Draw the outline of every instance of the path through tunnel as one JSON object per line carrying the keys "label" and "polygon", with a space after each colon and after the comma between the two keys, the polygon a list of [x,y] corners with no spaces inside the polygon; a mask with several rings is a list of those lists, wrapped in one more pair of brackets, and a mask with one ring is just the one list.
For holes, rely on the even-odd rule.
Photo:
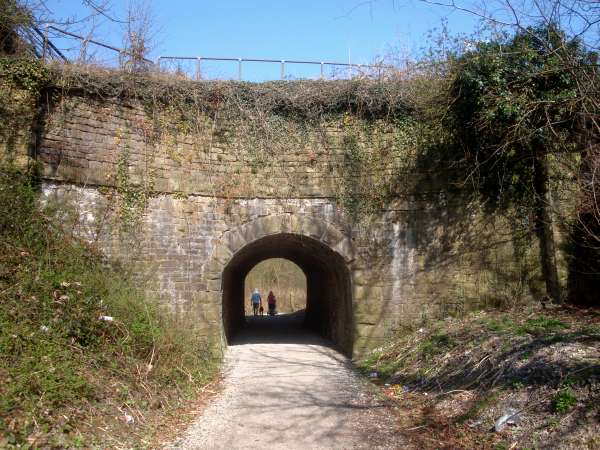
{"label": "path through tunnel", "polygon": [[347,355],[352,355],[353,333],[352,306],[350,274],[343,257],[324,244],[317,240],[300,235],[281,233],[259,239],[247,245],[235,254],[225,268],[222,277],[223,302],[222,306],[223,324],[228,344],[244,324],[245,318],[244,302],[248,301],[244,294],[244,283],[247,275],[259,262],[272,258],[284,258],[296,264],[306,275],[306,309],[304,317],[304,325],[330,340]]}

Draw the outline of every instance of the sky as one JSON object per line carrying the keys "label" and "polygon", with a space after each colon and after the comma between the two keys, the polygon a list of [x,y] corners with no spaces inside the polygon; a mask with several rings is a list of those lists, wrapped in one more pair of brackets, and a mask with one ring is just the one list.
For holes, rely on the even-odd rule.
{"label": "sky", "polygon": [[[418,55],[427,44],[427,33],[434,28],[439,28],[445,19],[451,32],[469,32],[474,29],[477,21],[469,15],[425,4],[417,0],[380,0],[373,2],[358,0],[221,0],[217,1],[195,0],[147,0],[158,28],[157,43],[150,56],[154,61],[160,56],[209,56],[243,58],[291,59],[346,62],[366,64],[376,61],[379,57],[393,55]],[[53,17],[81,17],[86,14],[81,0],[46,0]],[[243,63],[243,79],[260,80],[279,77],[281,67],[277,64],[263,65],[254,63]],[[122,31],[117,24],[101,19],[97,21],[95,36],[99,40],[120,47],[122,43]],[[237,77],[237,63],[202,63],[203,76]],[[320,67],[287,65],[286,76],[304,76],[317,75]],[[127,4],[127,0],[112,0],[113,16],[124,17]],[[64,48],[69,45],[58,40]]]}

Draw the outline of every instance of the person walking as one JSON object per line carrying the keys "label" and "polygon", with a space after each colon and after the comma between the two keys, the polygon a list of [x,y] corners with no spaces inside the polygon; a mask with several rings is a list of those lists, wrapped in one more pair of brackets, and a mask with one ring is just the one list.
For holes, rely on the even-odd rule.
{"label": "person walking", "polygon": [[258,315],[259,309],[262,303],[262,299],[259,292],[257,288],[255,288],[255,289],[251,296],[251,303],[253,310],[253,315],[256,316]]}
{"label": "person walking", "polygon": [[276,311],[276,299],[272,291],[270,291],[268,297],[268,303],[269,315],[275,315]]}

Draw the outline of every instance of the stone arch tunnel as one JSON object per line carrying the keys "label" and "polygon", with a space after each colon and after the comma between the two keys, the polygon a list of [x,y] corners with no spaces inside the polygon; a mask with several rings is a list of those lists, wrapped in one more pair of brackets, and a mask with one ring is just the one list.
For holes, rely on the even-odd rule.
{"label": "stone arch tunnel", "polygon": [[224,269],[222,276],[222,311],[223,329],[228,342],[244,322],[244,281],[249,271],[258,263],[269,258],[284,258],[298,265],[305,274],[307,283],[307,297],[305,317],[305,325],[334,342],[338,348],[348,355],[352,355],[353,330],[351,277],[344,258],[322,242],[302,235],[289,233],[279,233],[261,238],[245,246],[234,255]]}
{"label": "stone arch tunnel", "polygon": [[[339,202],[348,181],[355,180],[346,173],[348,151],[344,143],[349,130],[367,152],[389,151],[396,135],[394,129],[350,126],[345,114],[303,127],[282,117],[289,133],[282,148],[274,148],[268,164],[257,166],[247,130],[236,117],[204,116],[197,126],[173,136],[165,127],[163,138],[149,140],[147,131],[172,119],[170,109],[158,109],[149,117],[147,105],[135,98],[123,99],[90,96],[74,91],[62,94],[66,107],[44,109],[44,123],[33,155],[40,172],[44,201],[73,206],[73,224],[68,227],[102,251],[108,259],[118,261],[135,272],[148,295],[164,304],[184,326],[194,326],[202,344],[220,351],[242,323],[244,277],[255,264],[271,257],[284,257],[300,266],[307,278],[307,324],[331,340],[347,354],[357,357],[385,342],[386,338],[401,326],[438,311],[431,298],[453,295],[462,279],[455,277],[456,270],[472,266],[470,258],[447,264],[445,247],[440,245],[454,210],[421,199],[420,190],[431,191],[429,184],[359,223],[352,219]],[[131,203],[120,183],[125,182],[143,201]],[[20,157],[29,162],[30,144],[24,141]]]}

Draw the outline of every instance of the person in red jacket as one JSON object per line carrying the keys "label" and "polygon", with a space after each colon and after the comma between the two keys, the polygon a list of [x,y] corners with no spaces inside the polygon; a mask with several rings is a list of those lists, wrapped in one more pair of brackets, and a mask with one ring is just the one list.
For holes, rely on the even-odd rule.
{"label": "person in red jacket", "polygon": [[276,299],[272,291],[270,291],[268,297],[267,301],[268,303],[269,315],[275,315],[276,311]]}

